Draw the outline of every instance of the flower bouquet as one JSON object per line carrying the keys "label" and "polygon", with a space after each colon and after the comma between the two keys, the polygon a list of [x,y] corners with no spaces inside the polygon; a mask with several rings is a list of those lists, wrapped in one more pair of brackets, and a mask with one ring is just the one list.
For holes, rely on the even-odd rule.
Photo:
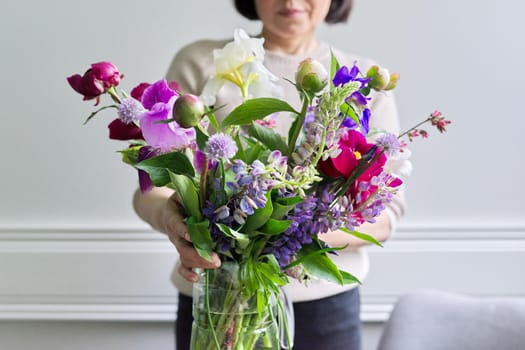
{"label": "flower bouquet", "polygon": [[[211,252],[217,252],[223,262],[220,269],[199,271],[201,280],[194,287],[194,320],[192,338],[192,349],[276,349],[292,343],[279,290],[292,278],[320,278],[340,284],[359,283],[357,278],[336,266],[329,257],[345,247],[331,247],[321,240],[323,233],[336,230],[380,246],[372,236],[355,230],[364,222],[373,222],[402,185],[402,179],[387,165],[405,157],[408,151],[400,136],[427,136],[418,126],[399,136],[379,130],[369,130],[370,110],[368,106],[371,90],[389,90],[394,88],[399,77],[376,65],[363,75],[356,64],[351,67],[341,66],[333,56],[329,74],[317,61],[306,59],[298,67],[294,83],[302,101],[302,108],[297,110],[279,97],[274,76],[264,68],[262,39],[251,38],[237,29],[233,41],[214,53],[216,70],[200,96],[185,94],[176,83],[163,80],[140,84],[128,94],[118,88],[122,75],[111,62],[96,63],[83,75],[73,75],[67,79],[73,89],[98,105],[102,95],[107,94],[113,102],[94,111],[88,118],[107,108],[114,108],[119,116],[109,124],[110,138],[129,141],[128,147],[120,151],[124,162],[137,169],[141,191],[148,191],[154,186],[168,186],[176,191],[194,247],[203,258],[210,259]],[[237,85],[243,101],[220,121],[215,117],[214,95],[224,83]],[[273,129],[270,115],[289,113],[294,120],[287,135],[280,135]],[[422,122],[430,122],[443,132],[449,122],[437,111]],[[278,328],[286,330],[278,335]]]}

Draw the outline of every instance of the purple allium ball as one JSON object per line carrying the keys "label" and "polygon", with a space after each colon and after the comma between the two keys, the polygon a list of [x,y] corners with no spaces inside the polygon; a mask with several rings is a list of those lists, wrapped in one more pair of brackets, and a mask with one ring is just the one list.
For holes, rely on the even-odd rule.
{"label": "purple allium ball", "polygon": [[387,133],[381,135],[377,137],[376,142],[376,143],[380,149],[384,151],[388,158],[389,157],[396,157],[399,153],[401,148],[399,140],[396,136],[392,134]]}
{"label": "purple allium ball", "polygon": [[235,143],[231,137],[227,135],[222,133],[218,133],[211,136],[207,141],[205,149],[206,153],[210,159],[218,160],[221,159],[229,159],[235,155],[237,151],[237,147]]}
{"label": "purple allium ball", "polygon": [[119,119],[126,124],[130,124],[134,121],[139,119],[142,112],[139,103],[135,99],[131,98],[124,98],[122,103],[117,106]]}

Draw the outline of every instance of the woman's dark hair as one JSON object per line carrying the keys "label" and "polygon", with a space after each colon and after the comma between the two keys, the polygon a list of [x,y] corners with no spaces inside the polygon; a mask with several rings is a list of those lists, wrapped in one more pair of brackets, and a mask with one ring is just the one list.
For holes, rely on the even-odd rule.
{"label": "woman's dark hair", "polygon": [[[324,21],[332,24],[346,22],[348,18],[352,8],[353,0],[332,0],[329,11]],[[235,0],[234,4],[237,11],[239,13],[246,18],[252,20],[256,20],[260,19],[256,11],[255,0]]]}

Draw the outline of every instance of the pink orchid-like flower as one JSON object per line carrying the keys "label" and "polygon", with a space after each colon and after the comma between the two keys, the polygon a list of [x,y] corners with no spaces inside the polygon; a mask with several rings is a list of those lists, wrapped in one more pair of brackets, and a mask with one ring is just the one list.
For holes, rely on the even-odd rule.
{"label": "pink orchid-like flower", "polygon": [[177,92],[171,89],[166,80],[159,80],[144,90],[141,101],[143,105],[147,110],[142,116],[140,120],[140,125],[144,138],[150,146],[158,148],[163,152],[175,150],[180,150],[190,146],[195,142],[196,136],[195,130],[191,128],[186,129],[181,127],[175,121],[169,122],[165,122],[172,119],[173,106],[178,97]]}
{"label": "pink orchid-like flower", "polygon": [[[349,130],[342,135],[339,142],[340,154],[335,158],[328,158],[327,160],[319,162],[319,168],[324,174],[334,178],[338,177],[349,178],[357,168],[360,159],[374,147],[374,143],[369,143],[361,133],[355,130]],[[386,156],[382,153],[377,160],[372,164],[359,176],[359,180],[369,181],[371,177],[380,174],[386,161]],[[377,148],[376,153],[381,152]]]}
{"label": "pink orchid-like flower", "polygon": [[[333,178],[341,177],[347,179],[353,175],[357,168],[361,159],[365,156],[370,158],[372,162],[354,182],[348,189],[347,194],[351,198],[356,201],[356,206],[366,202],[369,196],[376,192],[379,188],[373,183],[372,179],[381,175],[387,160],[386,155],[377,147],[373,143],[369,143],[363,135],[359,131],[353,130],[349,130],[341,136],[339,143],[340,153],[337,157],[328,159],[319,163],[319,167],[322,173]],[[399,179],[393,177],[388,180],[388,187],[397,187],[403,182]],[[367,188],[364,192],[359,185],[361,183],[367,183]]]}

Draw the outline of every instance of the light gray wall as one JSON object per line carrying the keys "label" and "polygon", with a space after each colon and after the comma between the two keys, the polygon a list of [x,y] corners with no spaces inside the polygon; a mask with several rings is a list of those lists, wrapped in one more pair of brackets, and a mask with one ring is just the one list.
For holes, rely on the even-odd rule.
{"label": "light gray wall", "polygon": [[[102,1],[28,0],[3,2],[0,12],[0,95],[2,119],[0,145],[0,319],[0,348],[19,349],[57,349],[57,337],[74,344],[99,337],[103,348],[135,350],[147,347],[139,342],[127,342],[130,334],[138,335],[158,348],[170,348],[175,296],[167,277],[176,255],[167,241],[138,220],[129,205],[137,174],[119,162],[117,151],[123,144],[107,140],[106,124],[113,118],[107,114],[82,127],[83,119],[92,111],[92,103],[82,103],[65,82],[66,75],[83,71],[92,61],[112,60],[126,76],[121,85],[129,91],[139,81],[149,81],[162,77],[174,53],[184,44],[203,37],[222,38],[231,36],[234,27],[242,27],[255,34],[260,25],[239,18],[226,0],[174,1]],[[397,92],[403,127],[409,127],[437,107],[454,121],[446,136],[431,132],[431,139],[413,145],[414,172],[408,183],[408,212],[395,237],[382,249],[371,249],[372,271],[363,288],[363,314],[367,349],[373,349],[382,323],[400,294],[418,287],[432,287],[489,297],[525,297],[525,282],[519,269],[525,262],[525,213],[521,140],[524,127],[523,91],[525,51],[524,3],[517,0],[487,1],[357,0],[349,24],[321,28],[320,37],[343,49],[370,57],[403,76]]]}

